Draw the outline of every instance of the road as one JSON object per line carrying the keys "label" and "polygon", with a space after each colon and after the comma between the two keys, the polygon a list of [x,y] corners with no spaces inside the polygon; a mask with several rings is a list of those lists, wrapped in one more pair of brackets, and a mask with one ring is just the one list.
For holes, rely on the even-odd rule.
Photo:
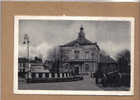
{"label": "road", "polygon": [[99,90],[110,91],[114,90],[115,91],[123,91],[121,90],[126,91],[130,90],[129,89],[129,87],[104,87],[97,85],[96,86],[95,80],[91,78],[88,76],[84,76],[84,79],[79,81],[66,82],[62,82],[46,83],[27,83],[23,81],[21,82],[20,80],[19,85],[19,89],[24,90]]}
{"label": "road", "polygon": [[84,80],[69,82],[61,82],[47,83],[31,83],[19,82],[19,89],[23,89],[28,90],[26,89],[37,90],[101,90],[101,88],[100,88],[96,85],[95,80],[90,78],[89,76],[85,76],[84,79]]}

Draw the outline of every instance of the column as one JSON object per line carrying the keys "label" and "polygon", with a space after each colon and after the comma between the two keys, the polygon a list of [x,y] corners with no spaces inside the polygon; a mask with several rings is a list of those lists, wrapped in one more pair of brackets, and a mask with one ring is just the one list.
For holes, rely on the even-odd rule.
{"label": "column", "polygon": [[66,78],[66,73],[64,73],[64,77]]}
{"label": "column", "polygon": [[95,61],[93,64],[93,70],[94,74],[96,69],[95,68]]}
{"label": "column", "polygon": [[46,78],[46,77],[45,73],[42,73],[42,78]]}
{"label": "column", "polygon": [[60,78],[62,78],[62,73],[60,73]]}
{"label": "column", "polygon": [[35,73],[37,79],[38,77],[39,79],[39,73]]}
{"label": "column", "polygon": [[81,74],[83,71],[82,67],[83,69],[82,65],[82,63],[80,67],[81,67]]}
{"label": "column", "polygon": [[25,77],[25,79],[28,79],[28,74],[26,72]]}
{"label": "column", "polygon": [[69,77],[69,73],[67,73],[67,77]]}
{"label": "column", "polygon": [[28,78],[32,78],[32,73],[30,71],[28,74]]}
{"label": "column", "polygon": [[55,74],[55,78],[59,77],[58,76],[56,72]]}
{"label": "column", "polygon": [[85,67],[83,63],[82,68],[83,74],[85,71]]}
{"label": "column", "polygon": [[52,74],[50,72],[49,74],[49,78],[52,78]]}

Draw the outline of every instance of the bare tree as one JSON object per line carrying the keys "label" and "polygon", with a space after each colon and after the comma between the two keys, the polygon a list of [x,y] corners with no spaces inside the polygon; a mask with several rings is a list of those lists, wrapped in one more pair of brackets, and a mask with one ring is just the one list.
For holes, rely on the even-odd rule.
{"label": "bare tree", "polygon": [[48,53],[47,59],[48,59],[53,62],[53,65],[51,69],[51,72],[59,72],[59,69],[60,57],[61,56],[59,47],[55,47],[51,49]]}
{"label": "bare tree", "polygon": [[129,73],[130,71],[130,51],[126,49],[127,50],[124,50],[118,53],[117,56],[117,64],[118,62],[120,72],[122,72]]}
{"label": "bare tree", "polygon": [[109,53],[108,55],[104,50],[101,50],[100,53],[100,59],[105,59],[103,58],[109,57]]}

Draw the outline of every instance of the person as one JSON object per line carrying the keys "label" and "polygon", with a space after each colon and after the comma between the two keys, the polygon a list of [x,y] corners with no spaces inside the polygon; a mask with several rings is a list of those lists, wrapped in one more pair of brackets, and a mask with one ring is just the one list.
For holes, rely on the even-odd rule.
{"label": "person", "polygon": [[91,71],[90,76],[92,79],[93,77],[93,73]]}
{"label": "person", "polygon": [[106,87],[108,84],[108,77],[105,73],[103,74],[102,83],[103,87]]}
{"label": "person", "polygon": [[100,80],[103,76],[103,75],[101,71],[97,71],[94,76],[95,76],[96,80],[96,84],[99,84],[99,78]]}

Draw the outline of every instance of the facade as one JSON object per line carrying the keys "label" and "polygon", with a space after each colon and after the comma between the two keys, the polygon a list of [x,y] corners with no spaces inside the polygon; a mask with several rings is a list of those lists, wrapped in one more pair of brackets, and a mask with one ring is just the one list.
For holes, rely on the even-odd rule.
{"label": "facade", "polygon": [[60,62],[59,71],[62,72],[71,72],[75,74],[82,74],[95,73],[97,71],[98,67],[98,65],[100,57],[100,49],[96,42],[94,43],[88,40],[88,38],[87,40],[84,32],[84,28],[82,26],[79,33],[78,32],[78,36],[77,39],[74,40],[64,45],[61,45],[60,48],[60,54],[61,54],[60,58]]}

